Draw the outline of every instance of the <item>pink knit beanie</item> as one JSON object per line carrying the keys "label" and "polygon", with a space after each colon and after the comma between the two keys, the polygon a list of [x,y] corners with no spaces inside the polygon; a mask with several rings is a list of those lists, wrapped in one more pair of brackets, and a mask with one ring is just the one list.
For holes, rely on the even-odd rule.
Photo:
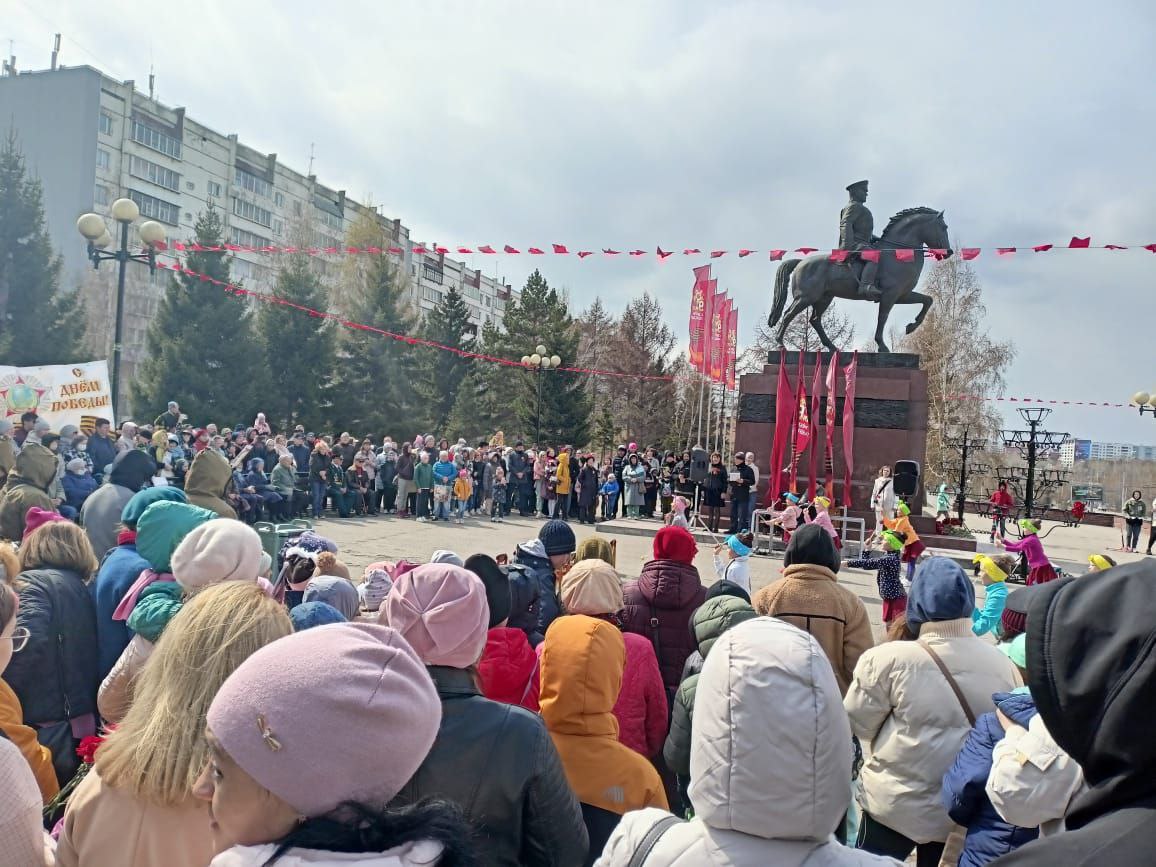
{"label": "pink knit beanie", "polygon": [[[224,683],[208,709],[207,726],[227,754],[257,782],[306,817],[324,816],[349,799],[381,810],[392,800],[418,769],[433,744],[441,719],[441,704],[431,678],[412,649],[394,629],[374,624],[337,623],[306,630],[266,645],[244,661]],[[387,731],[390,748],[365,750],[363,740],[348,734]]]}
{"label": "pink knit beanie", "polygon": [[463,669],[475,664],[481,657],[487,638],[489,613],[484,584],[476,575],[461,567],[443,563],[421,565],[399,577],[395,582],[379,614],[379,622],[391,626],[402,634],[425,664]]}

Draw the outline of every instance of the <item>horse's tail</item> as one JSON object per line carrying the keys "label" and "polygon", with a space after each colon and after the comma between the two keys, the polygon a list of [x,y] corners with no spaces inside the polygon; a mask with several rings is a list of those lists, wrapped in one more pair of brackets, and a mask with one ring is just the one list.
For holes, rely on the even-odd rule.
{"label": "horse's tail", "polygon": [[775,277],[774,288],[773,308],[768,318],[768,328],[773,328],[779,320],[785,308],[789,281],[795,269],[800,263],[802,259],[793,259],[783,262],[780,266]]}

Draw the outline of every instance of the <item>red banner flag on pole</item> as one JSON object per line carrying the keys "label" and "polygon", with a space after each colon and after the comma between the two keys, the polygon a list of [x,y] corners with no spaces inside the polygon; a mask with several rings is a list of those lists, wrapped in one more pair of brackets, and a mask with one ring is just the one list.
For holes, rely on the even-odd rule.
{"label": "red banner flag on pole", "polygon": [[693,269],[695,280],[693,285],[690,308],[689,331],[690,344],[689,355],[689,361],[692,367],[700,372],[704,369],[703,358],[703,334],[707,303],[707,284],[710,278],[710,265],[705,265]]}
{"label": "red banner flag on pole", "polygon": [[857,351],[853,356],[852,361],[843,369],[844,383],[844,403],[842,427],[844,456],[845,464],[843,498],[842,505],[847,508],[852,507],[852,488],[851,483],[854,466],[853,449],[855,422],[855,388],[857,373]]}
{"label": "red banner flag on pole", "polygon": [[737,343],[738,315],[737,308],[732,301],[728,319],[726,345],[727,352],[726,371],[726,388],[734,390],[736,385]]}
{"label": "red banner flag on pole", "polygon": [[823,449],[823,442],[820,437],[819,424],[819,412],[822,386],[823,382],[821,354],[817,354],[815,368],[812,380],[812,388],[809,417],[810,423],[810,451],[808,469],[809,475],[807,493],[808,499],[813,499],[816,494],[819,457]]}
{"label": "red banner flag on pole", "polygon": [[729,316],[730,300],[724,292],[715,297],[710,322],[710,379],[714,382],[723,382],[725,377],[724,363],[725,359],[725,326]]}
{"label": "red banner flag on pole", "polygon": [[834,435],[836,420],[836,401],[838,358],[838,352],[834,351],[831,355],[826,378],[826,386],[827,400],[825,416],[825,433],[826,443],[825,474],[826,480],[824,493],[828,500],[834,503]]}
{"label": "red banner flag on pole", "polygon": [[786,351],[780,349],[776,396],[775,422],[769,466],[770,475],[765,505],[771,505],[784,489],[784,474],[787,446],[792,428],[792,416],[793,408],[796,404],[786,364]]}
{"label": "red banner flag on pole", "polygon": [[790,469],[790,489],[792,493],[797,493],[797,477],[798,463],[809,439],[810,431],[805,380],[805,358],[804,353],[801,349],[798,354],[798,371],[796,393],[796,405],[793,412],[791,440],[792,450],[792,457]]}

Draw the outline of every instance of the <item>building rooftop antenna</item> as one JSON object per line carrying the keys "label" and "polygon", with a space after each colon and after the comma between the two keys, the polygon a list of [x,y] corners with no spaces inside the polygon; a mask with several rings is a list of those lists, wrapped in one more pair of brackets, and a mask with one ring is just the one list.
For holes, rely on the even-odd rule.
{"label": "building rooftop antenna", "polygon": [[311,142],[310,147],[310,151],[307,175],[313,175],[313,167],[315,155],[315,144]]}

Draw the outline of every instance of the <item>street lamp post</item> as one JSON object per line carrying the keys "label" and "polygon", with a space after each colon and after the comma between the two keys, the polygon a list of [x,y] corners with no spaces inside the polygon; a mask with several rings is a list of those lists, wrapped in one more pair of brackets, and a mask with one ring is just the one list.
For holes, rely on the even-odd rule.
{"label": "street lamp post", "polygon": [[1132,404],[1136,406],[1140,415],[1142,416],[1147,413],[1149,413],[1156,417],[1156,392],[1150,394],[1141,390],[1132,396]]}
{"label": "street lamp post", "polygon": [[[1026,460],[1024,500],[1024,516],[1031,519],[1037,493],[1036,472],[1037,459],[1040,451],[1047,451],[1058,449],[1068,438],[1068,433],[1057,433],[1039,429],[1043,422],[1051,413],[1051,409],[1039,407],[1019,408],[1018,412],[1029,425],[1029,430],[1004,431],[1003,436],[1006,446],[1016,448]],[[1063,476],[1058,473],[1051,477],[1046,471],[1039,488],[1056,487],[1065,483]]]}
{"label": "street lamp post", "polygon": [[166,239],[166,230],[159,222],[148,220],[139,225],[138,233],[146,249],[139,253],[129,253],[129,227],[140,215],[139,206],[129,198],[120,198],[113,202],[110,210],[112,216],[120,225],[120,248],[112,252],[104,252],[114,241],[102,216],[91,212],[83,215],[77,220],[77,229],[88,242],[88,255],[96,270],[105,259],[118,262],[118,274],[113,345],[113,357],[110,378],[111,401],[114,415],[118,412],[126,268],[129,261],[137,261],[148,265],[151,273],[155,271],[155,246]]}
{"label": "street lamp post", "polygon": [[557,355],[547,355],[547,347],[540,344],[535,347],[534,353],[522,356],[521,363],[525,367],[535,369],[537,377],[537,401],[535,431],[535,448],[540,446],[540,428],[542,393],[542,374],[546,371],[558,368],[561,364],[561,358]]}

